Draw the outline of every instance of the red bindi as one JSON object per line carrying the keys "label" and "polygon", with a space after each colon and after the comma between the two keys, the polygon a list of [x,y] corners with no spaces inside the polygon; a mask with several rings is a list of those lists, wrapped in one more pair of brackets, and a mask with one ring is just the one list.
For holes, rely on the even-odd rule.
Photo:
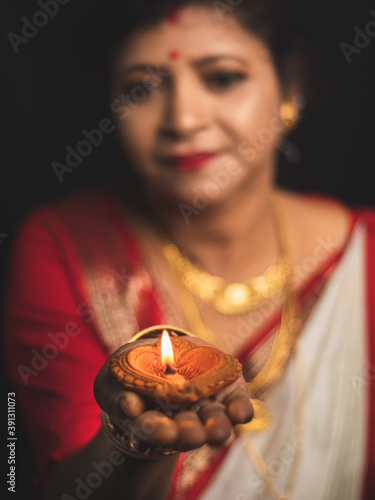
{"label": "red bindi", "polygon": [[168,17],[167,19],[170,24],[177,24],[179,20],[179,14],[178,10],[174,10],[176,11],[172,11],[172,12]]}
{"label": "red bindi", "polygon": [[179,59],[180,55],[180,52],[176,50],[173,50],[169,52],[169,57],[171,60],[175,60]]}

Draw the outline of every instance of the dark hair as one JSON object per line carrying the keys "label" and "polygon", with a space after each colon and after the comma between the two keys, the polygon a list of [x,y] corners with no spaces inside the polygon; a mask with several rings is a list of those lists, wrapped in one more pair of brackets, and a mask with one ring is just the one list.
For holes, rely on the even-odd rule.
{"label": "dark hair", "polygon": [[219,3],[211,0],[101,0],[78,24],[73,42],[75,55],[78,55],[81,65],[94,73],[98,79],[108,78],[110,67],[110,56],[116,45],[140,29],[154,26],[180,8],[190,4],[202,5],[215,9],[220,17],[232,15],[247,29],[259,37],[270,50],[283,89],[287,91],[291,84],[297,84],[306,94],[308,75],[308,50],[311,45],[311,35],[305,15],[301,11],[301,2],[296,0],[225,0]]}

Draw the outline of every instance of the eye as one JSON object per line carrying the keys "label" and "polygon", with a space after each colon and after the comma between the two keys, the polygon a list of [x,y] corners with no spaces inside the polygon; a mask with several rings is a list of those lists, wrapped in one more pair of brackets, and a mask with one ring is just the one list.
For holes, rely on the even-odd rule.
{"label": "eye", "polygon": [[206,82],[208,86],[214,90],[221,91],[229,90],[229,89],[247,78],[245,74],[238,72],[219,71],[209,75],[206,78]]}

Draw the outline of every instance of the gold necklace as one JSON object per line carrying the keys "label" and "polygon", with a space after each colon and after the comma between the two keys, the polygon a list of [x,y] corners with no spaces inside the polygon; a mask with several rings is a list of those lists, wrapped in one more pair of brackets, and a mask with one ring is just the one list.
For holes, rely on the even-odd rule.
{"label": "gold necklace", "polygon": [[[245,424],[246,429],[256,433],[266,429],[271,424],[272,418],[261,398],[264,394],[281,376],[284,372],[289,361],[299,333],[299,321],[295,319],[295,302],[288,287],[286,293],[286,299],[281,314],[280,326],[272,345],[271,352],[266,362],[258,374],[251,380],[247,384],[254,408],[254,418],[249,424]],[[193,297],[188,290],[181,287],[181,301],[192,332],[207,342],[215,345],[215,339],[213,334],[204,322]]]}
{"label": "gold necklace", "polygon": [[270,266],[262,275],[242,282],[227,283],[221,277],[215,276],[197,268],[188,258],[182,255],[176,245],[167,242],[163,247],[163,253],[170,265],[175,271],[183,285],[191,294],[199,298],[218,312],[225,315],[238,315],[255,310],[264,300],[273,298],[279,291],[283,289],[291,273],[291,267],[285,256],[281,256],[278,264]]}
{"label": "gold necklace", "polygon": [[273,385],[280,377],[284,370],[289,360],[297,339],[300,328],[300,321],[296,319],[296,305],[289,282],[286,284],[285,296],[285,302],[282,309],[279,329],[278,333],[275,337],[270,354],[266,362],[260,371],[248,384],[249,391],[254,397],[258,397],[265,393],[267,389]]}
{"label": "gold necklace", "polygon": [[[303,420],[302,416],[304,400],[302,395],[297,406],[297,421],[295,449],[293,456],[293,460],[285,492],[281,495],[274,486],[274,479],[260,453],[251,439],[251,434],[263,431],[271,424],[272,418],[263,401],[253,398],[255,394],[261,395],[273,384],[277,381],[284,372],[287,364],[295,351],[297,338],[299,330],[298,320],[295,319],[295,302],[293,298],[289,281],[286,288],[286,300],[282,311],[279,332],[274,341],[270,355],[263,368],[253,380],[247,383],[254,410],[254,417],[250,423],[236,426],[243,443],[256,472],[264,484],[270,496],[275,500],[287,500],[294,486],[299,468],[301,451],[303,447],[304,437]],[[213,335],[202,319],[193,297],[188,290],[182,288],[182,300],[185,313],[192,327],[192,331],[207,342],[214,343]],[[301,380],[300,374],[295,375],[296,380]]]}
{"label": "gold necklace", "polygon": [[[247,384],[251,397],[261,397],[281,376],[285,371],[287,365],[296,349],[296,344],[300,328],[299,322],[296,318],[296,303],[291,283],[292,271],[292,266],[286,241],[286,233],[283,220],[273,200],[274,212],[282,256],[278,265],[270,267],[265,273],[270,282],[276,283],[275,275],[279,273],[278,287],[285,291],[285,300],[282,310],[279,330],[273,343],[269,357],[260,372]],[[257,300],[250,299],[250,291],[247,304],[233,298],[225,303],[226,307],[219,309],[222,302],[210,300],[211,294],[199,291],[208,286],[209,282],[219,287],[222,295],[224,289],[232,285],[223,285],[223,280],[196,269],[190,261],[182,256],[175,245],[168,244],[163,247],[165,256],[172,270],[179,280],[181,287],[181,297],[184,311],[194,333],[201,338],[211,343],[215,343],[213,334],[203,321],[195,300],[195,295],[223,314],[234,315],[255,309],[255,303],[259,304],[262,299],[258,295]],[[277,500],[286,500],[295,483],[300,461],[300,452],[303,442],[302,407],[304,400],[302,396],[297,404],[296,439],[294,458],[287,484],[285,494],[280,494],[274,486],[274,480],[268,469],[266,464],[250,437],[251,432],[258,432],[264,430],[272,420],[262,400],[252,399],[255,415],[250,423],[236,426],[243,440],[245,447],[257,473],[262,480],[270,496]],[[194,278],[183,277],[184,273],[190,272],[193,267]],[[197,275],[204,283],[203,287],[197,286]],[[234,284],[251,286],[249,282]],[[297,381],[300,375],[295,375]]]}
{"label": "gold necklace", "polygon": [[[277,230],[283,259],[289,271],[286,277],[284,286],[285,300],[282,310],[279,330],[275,337],[270,355],[262,369],[251,381],[247,383],[250,395],[254,398],[255,417],[246,427],[254,432],[264,430],[272,420],[262,401],[258,399],[271,386],[278,380],[285,370],[298,336],[298,322],[295,318],[295,304],[291,284],[291,273],[292,267],[289,255],[285,228],[281,215],[274,201],[273,206]],[[192,332],[209,343],[215,344],[215,337],[203,320],[196,303],[194,295],[181,278],[181,273],[176,267],[174,259],[169,259],[171,248],[170,244],[165,244],[163,250],[168,249],[164,253],[171,269],[180,283],[181,297],[181,302]]]}

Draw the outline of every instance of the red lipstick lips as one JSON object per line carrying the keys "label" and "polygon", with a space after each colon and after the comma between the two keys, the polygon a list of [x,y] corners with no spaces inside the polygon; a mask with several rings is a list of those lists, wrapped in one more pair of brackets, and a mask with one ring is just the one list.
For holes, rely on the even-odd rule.
{"label": "red lipstick lips", "polygon": [[189,171],[198,170],[203,167],[212,159],[217,156],[217,153],[192,153],[194,154],[182,155],[178,155],[168,158],[169,165],[176,169],[180,171]]}

